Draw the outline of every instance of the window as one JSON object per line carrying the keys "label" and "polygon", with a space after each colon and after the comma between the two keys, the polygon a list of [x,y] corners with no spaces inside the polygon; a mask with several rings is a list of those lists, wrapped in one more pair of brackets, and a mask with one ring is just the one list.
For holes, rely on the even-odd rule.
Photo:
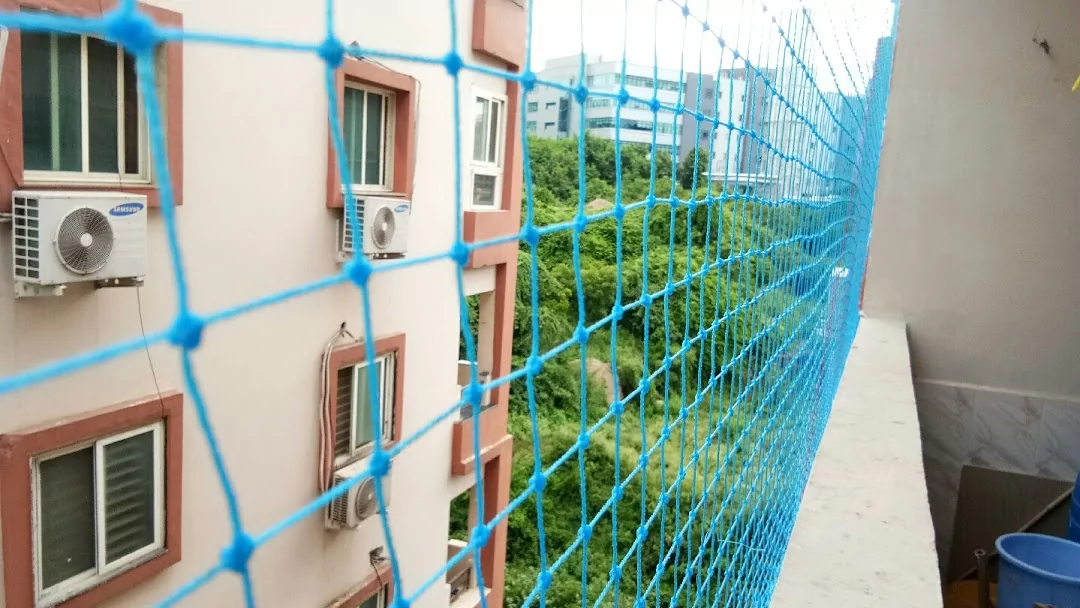
{"label": "window", "polygon": [[46,601],[93,585],[162,548],[164,540],[163,423],[158,423],[37,458],[33,462],[33,499],[35,506],[35,566],[40,601]]}
{"label": "window", "polygon": [[349,85],[344,92],[344,120],[342,125],[345,148],[353,190],[371,189],[389,190],[393,182],[394,93],[385,90]]}
{"label": "window", "polygon": [[555,102],[546,102],[545,105],[545,109],[552,109],[556,107],[557,103]]}
{"label": "window", "polygon": [[[0,32],[0,63],[11,68],[0,87],[0,103],[5,115],[3,170],[8,179],[0,180],[0,213],[11,212],[12,192],[19,189],[78,189],[88,191],[116,191],[145,196],[149,207],[159,207],[163,193],[155,182],[159,178],[150,163],[149,143],[133,58],[100,37],[22,31],[9,36]],[[160,44],[152,55],[157,69],[156,91],[164,137],[164,152],[172,184],[171,195],[173,205],[183,205],[183,97],[183,42],[175,40]],[[21,0],[11,5],[29,10],[45,10],[54,16],[99,19],[114,3],[105,2]],[[139,12],[160,28],[183,29],[183,14],[139,2]]]}
{"label": "window", "polygon": [[47,33],[22,32],[21,39],[23,143],[25,177],[28,182],[117,182],[121,179],[144,183],[148,183],[147,141],[137,84],[134,58],[116,45],[94,37]]}
{"label": "window", "polygon": [[[586,103],[586,108],[604,108],[616,105],[616,101],[609,98],[589,98]],[[622,107],[630,109],[651,110],[650,104],[631,99]]]}
{"label": "window", "polygon": [[388,590],[386,586],[382,586],[375,594],[358,604],[357,608],[386,608],[387,604],[386,599],[387,601]]}
{"label": "window", "polygon": [[536,112],[538,109],[538,102],[528,102],[527,109],[528,112]]}
{"label": "window", "polygon": [[[620,83],[620,74],[610,73],[608,74],[602,74],[587,77],[587,86],[599,86],[614,85]],[[628,78],[627,84],[629,84],[629,76]]]}
{"label": "window", "polygon": [[[655,82],[653,78],[643,76],[625,75],[625,86],[651,89],[654,88],[654,81],[658,90],[671,91],[678,91],[682,88],[680,83],[675,81],[657,80]],[[616,73],[592,76],[588,76],[587,86],[615,85],[620,83],[621,75]]]}
{"label": "window", "polygon": [[[623,118],[619,123],[621,129],[639,131],[652,131],[654,128],[654,122],[647,120],[642,120]],[[614,128],[616,124],[614,117],[599,117],[587,119],[587,128]],[[673,124],[661,123],[655,125],[655,130],[661,134],[670,134],[674,132],[674,128]]]}
{"label": "window", "polygon": [[546,130],[555,128],[555,122],[545,122],[544,125],[544,129]]}
{"label": "window", "polygon": [[482,208],[499,209],[503,158],[503,130],[505,119],[505,98],[484,93],[477,93],[474,97],[474,127],[472,169],[472,208]]}
{"label": "window", "polygon": [[526,128],[527,132],[532,133],[536,132],[537,126],[537,122],[535,121],[527,121],[526,124]]}
{"label": "window", "polygon": [[0,495],[0,517],[2,521],[5,600],[7,606],[52,606],[78,597],[78,605],[98,605],[178,561],[181,550],[183,396],[173,390],[1,436],[5,449],[0,455],[0,484],[6,491]]}
{"label": "window", "polygon": [[347,57],[333,75],[337,99],[336,110],[342,138],[342,150],[348,170],[350,183],[345,184],[334,136],[328,129],[326,203],[328,208],[343,208],[346,186],[356,196],[373,193],[411,198],[414,180],[417,137],[417,110],[415,104],[419,91],[419,82],[410,75],[395,71],[375,62]]}
{"label": "window", "polygon": [[[395,381],[395,356],[391,353],[377,357],[372,365],[364,362],[339,368],[337,372],[336,395],[336,421],[334,437],[335,466],[340,467],[360,457],[368,455],[373,450],[376,428],[380,429],[384,445],[393,441],[393,412]],[[371,403],[372,398],[377,399],[378,411],[373,418]],[[375,367],[373,385],[370,365]]]}
{"label": "window", "polygon": [[[324,492],[332,486],[334,472],[341,467],[359,460],[373,452],[376,430],[380,433],[384,447],[389,447],[401,437],[405,365],[405,334],[399,333],[375,339],[372,358],[368,358],[367,346],[362,340],[334,346],[323,366],[320,381],[325,390],[320,406],[319,486]],[[372,411],[372,399],[377,400],[377,411]]]}
{"label": "window", "polygon": [[392,604],[394,587],[389,562],[382,562],[374,565],[374,570],[362,581],[340,596],[337,600],[326,606],[326,608],[386,608]]}

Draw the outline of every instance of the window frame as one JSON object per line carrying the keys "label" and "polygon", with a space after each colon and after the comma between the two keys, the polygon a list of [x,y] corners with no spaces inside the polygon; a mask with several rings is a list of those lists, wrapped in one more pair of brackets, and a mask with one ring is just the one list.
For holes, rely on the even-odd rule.
{"label": "window frame", "polygon": [[[7,606],[59,606],[73,608],[96,606],[146,580],[179,561],[181,556],[183,436],[183,396],[175,390],[160,393],[0,435],[0,482],[6,490],[0,496],[0,533],[3,537],[4,595]],[[155,550],[140,549],[106,566],[100,560],[98,553],[99,543],[95,538],[95,568],[90,575],[73,582],[73,577],[53,585],[49,594],[39,595],[41,577],[38,524],[39,520],[39,463],[103,442],[108,443],[143,432],[160,424],[161,434],[155,449],[161,465],[155,469],[155,510],[161,519],[155,522]],[[94,499],[98,505],[98,485],[95,480]],[[100,523],[95,511],[95,531]]]}
{"label": "window frame", "polygon": [[[34,547],[35,605],[48,605],[101,584],[134,564],[150,559],[164,548],[165,536],[165,486],[164,422],[159,420],[133,429],[100,437],[31,457],[31,511]],[[94,505],[95,567],[57,583],[47,589],[43,587],[41,560],[41,480],[40,467],[41,463],[88,448],[94,452]],[[153,437],[154,495],[154,542],[110,563],[106,559],[105,517],[103,509],[99,508],[105,501],[104,467],[105,463],[104,450],[106,446],[150,431]]]}
{"label": "window frame", "polygon": [[387,608],[387,598],[389,594],[389,586],[386,584],[382,584],[375,592],[372,596],[360,601],[357,605],[358,607],[373,598],[376,600],[376,608]]}
{"label": "window frame", "polygon": [[382,365],[380,386],[379,414],[383,447],[390,445],[398,439],[394,434],[394,395],[396,380],[396,351],[377,355],[373,362],[363,361],[345,366],[339,369],[352,368],[352,385],[350,389],[350,420],[349,449],[347,454],[341,455],[335,454],[334,465],[335,470],[339,469],[368,456],[374,451],[374,439],[356,446],[356,437],[359,418],[357,410],[361,407],[368,407],[368,402],[360,403],[357,387],[359,374],[367,374],[367,369],[372,365]]}
{"label": "window frame", "polygon": [[[21,31],[9,27],[7,39],[7,55],[4,61],[4,86],[0,88],[0,104],[7,109],[0,117],[0,130],[6,130],[8,137],[0,138],[0,174],[8,174],[10,179],[0,179],[0,212],[11,212],[12,191],[29,186],[41,190],[118,191],[146,196],[148,207],[160,207],[162,197],[161,175],[150,171],[150,162],[146,163],[147,183],[109,181],[105,183],[57,183],[53,181],[28,185],[26,181],[23,142],[23,124]],[[183,205],[183,136],[183,85],[184,75],[182,42],[172,41],[161,44],[156,52],[157,76],[157,90],[160,100],[161,120],[173,205]],[[46,11],[52,14],[85,18],[101,18],[114,3],[104,3],[87,0],[10,0],[12,10]],[[183,29],[183,14],[136,0],[137,11],[158,26],[178,30]]]}
{"label": "window frame", "polygon": [[[365,92],[365,97],[363,115],[362,140],[360,145],[362,157],[361,164],[366,172],[366,152],[367,130],[366,126],[367,104],[366,93],[373,93],[383,96],[383,123],[381,127],[383,145],[382,149],[384,157],[380,161],[383,184],[368,184],[362,183],[363,175],[360,183],[356,182],[358,176],[350,175],[354,183],[347,186],[355,196],[360,196],[366,194],[383,194],[393,192],[394,180],[394,159],[396,147],[396,119],[397,93],[392,90],[355,81],[346,81],[344,90],[353,89]],[[342,102],[344,112],[344,96]]]}
{"label": "window frame", "polygon": [[[375,338],[374,345],[375,361],[388,355],[393,357],[393,382],[390,398],[384,405],[391,413],[391,417],[383,419],[384,429],[389,428],[390,432],[383,435],[384,447],[389,449],[402,438],[402,418],[404,398],[404,381],[406,370],[406,340],[404,332]],[[336,410],[336,396],[339,388],[337,371],[367,363],[367,346],[363,340],[340,345],[331,350],[328,365],[328,395],[335,397],[326,401],[323,415],[327,417],[329,437],[335,438],[339,423]],[[329,479],[339,469],[369,456],[373,449],[373,442],[365,445],[372,447],[368,450],[350,450],[350,454],[339,457],[332,439],[326,441],[320,456],[319,470]],[[350,431],[350,449],[355,441],[355,412],[351,410]],[[355,394],[351,405],[355,408]]]}
{"label": "window frame", "polygon": [[[387,156],[393,167],[392,175],[388,174],[386,189],[372,189],[372,185],[363,185],[358,189],[352,189],[353,184],[345,185],[341,174],[334,133],[327,129],[327,161],[326,208],[344,209],[346,188],[350,189],[356,195],[370,194],[407,199],[412,197],[416,164],[418,117],[419,82],[414,77],[388,68],[375,62],[348,56],[334,72],[334,99],[330,111],[337,114],[339,128],[343,137],[345,109],[344,94],[347,87],[361,88],[385,95],[393,92],[393,105],[394,125],[385,129],[392,134],[392,147],[387,147]],[[330,122],[328,114],[326,123],[329,128]]]}
{"label": "window frame", "polygon": [[[142,95],[136,84],[139,173],[131,174],[124,171],[126,157],[124,111],[123,47],[98,37],[79,34],[80,42],[80,79],[81,157],[83,169],[79,171],[24,169],[24,181],[27,186],[54,185],[91,185],[114,186],[118,184],[149,185],[153,182],[149,150],[149,135]],[[88,53],[88,40],[94,37],[117,47],[117,159],[119,171],[115,173],[90,172],[89,64]],[[51,38],[56,39],[58,35],[54,31]],[[23,58],[20,50],[20,63]]]}
{"label": "window frame", "polygon": [[[506,126],[508,113],[507,106],[507,96],[473,86],[470,106],[473,110],[472,120],[468,123],[475,126],[475,102],[482,99],[491,104],[497,104],[499,108],[498,130],[495,134],[496,148],[494,154],[495,161],[475,160],[475,129],[471,129],[472,134],[468,146],[470,162],[470,170],[468,208],[473,211],[489,211],[502,209],[502,186],[505,150]],[[479,205],[475,203],[475,178],[479,175],[494,177],[492,205]],[[489,121],[485,128],[485,140],[491,142],[490,117],[493,113],[489,111]],[[488,152],[487,156],[491,156],[489,148],[485,147]]]}
{"label": "window frame", "polygon": [[378,596],[377,605],[381,608],[385,608],[392,605],[395,595],[394,583],[389,562],[382,562],[375,565],[373,571],[357,584],[327,604],[325,608],[357,608],[365,602]]}

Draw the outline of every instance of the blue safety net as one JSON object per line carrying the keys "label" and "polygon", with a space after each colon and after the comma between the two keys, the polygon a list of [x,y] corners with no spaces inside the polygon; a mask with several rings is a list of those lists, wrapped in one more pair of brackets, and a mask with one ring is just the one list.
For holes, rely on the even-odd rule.
{"label": "blue safety net", "polygon": [[[60,32],[101,37],[121,45],[134,56],[175,285],[176,315],[171,327],[0,378],[0,396],[161,343],[173,345],[181,357],[184,385],[228,505],[232,536],[217,562],[160,602],[175,605],[218,576],[240,576],[246,605],[259,604],[249,565],[252,554],[303,519],[321,515],[330,502],[364,479],[373,477],[398,608],[410,605],[470,554],[476,565],[496,526],[510,526],[506,606],[767,606],[856,327],[890,75],[894,7],[890,1],[868,2],[649,1],[649,41],[624,35],[617,69],[609,78],[590,77],[585,45],[573,80],[548,80],[532,60],[534,14],[545,0],[527,3],[526,65],[514,73],[467,61],[459,44],[459,7],[449,2],[450,49],[440,56],[421,56],[344,43],[335,36],[334,2],[326,2],[326,39],[312,43],[161,27],[139,11],[134,0],[123,0],[98,19],[41,12],[0,12],[0,26],[25,32]],[[228,45],[311,54],[324,62],[329,121],[343,183],[351,184],[333,72],[347,56],[441,65],[456,86],[441,119],[454,124],[454,147],[442,152],[455,166],[456,242],[439,255],[375,263],[357,255],[338,274],[221,310],[204,312],[191,309],[166,147],[155,50],[162,44]],[[212,422],[215,404],[204,392],[190,361],[207,331],[240,315],[336,285],[353,283],[359,293],[364,335],[373,336],[370,283],[374,275],[450,259],[456,266],[464,357],[476,361],[475,311],[465,296],[463,272],[474,250],[514,242],[520,245],[513,371],[504,377],[481,379],[474,364],[460,403],[449,403],[417,431],[384,449],[378,424],[367,470],[262,531],[247,527]],[[436,572],[416,572],[400,560],[387,512],[386,476],[395,457],[463,407],[480,416],[484,394],[510,383],[510,430],[515,435],[513,492],[498,513],[479,513],[465,549]],[[520,84],[517,128],[523,141],[524,171],[521,232],[481,242],[465,243],[462,228],[463,141],[461,75],[468,70]],[[543,90],[556,91],[567,105],[565,120],[580,127],[563,141],[535,138],[526,103]],[[628,0],[605,24],[628,31],[641,2]],[[652,76],[628,73],[641,43],[652,57]],[[479,425],[473,425],[477,494],[482,493]],[[599,107],[614,108],[613,120],[591,122],[592,136],[579,135]],[[346,220],[359,232],[349,189]],[[652,122],[624,116],[629,110],[651,112]],[[567,18],[586,43],[593,32]],[[662,67],[661,57],[670,46],[679,51]],[[627,141],[630,131],[648,133],[646,140]],[[374,342],[367,340],[367,360],[375,359]]]}

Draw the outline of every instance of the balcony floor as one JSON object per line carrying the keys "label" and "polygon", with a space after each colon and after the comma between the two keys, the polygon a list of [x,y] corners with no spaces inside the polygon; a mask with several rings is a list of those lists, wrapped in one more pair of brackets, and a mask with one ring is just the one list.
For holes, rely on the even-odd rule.
{"label": "balcony floor", "polygon": [[806,489],[771,606],[782,608],[829,608],[854,606],[934,608],[942,605],[933,527],[930,517],[906,332],[902,323],[863,318],[860,323],[813,469]]}

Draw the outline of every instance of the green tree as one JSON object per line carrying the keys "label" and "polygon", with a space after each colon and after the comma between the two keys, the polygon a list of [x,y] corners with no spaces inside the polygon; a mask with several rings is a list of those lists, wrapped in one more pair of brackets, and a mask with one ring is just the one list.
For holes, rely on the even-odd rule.
{"label": "green tree", "polygon": [[709,162],[707,149],[695,148],[679,163],[677,175],[679,183],[682,187],[689,190],[694,187],[695,181],[698,186],[706,186],[709,179]]}

